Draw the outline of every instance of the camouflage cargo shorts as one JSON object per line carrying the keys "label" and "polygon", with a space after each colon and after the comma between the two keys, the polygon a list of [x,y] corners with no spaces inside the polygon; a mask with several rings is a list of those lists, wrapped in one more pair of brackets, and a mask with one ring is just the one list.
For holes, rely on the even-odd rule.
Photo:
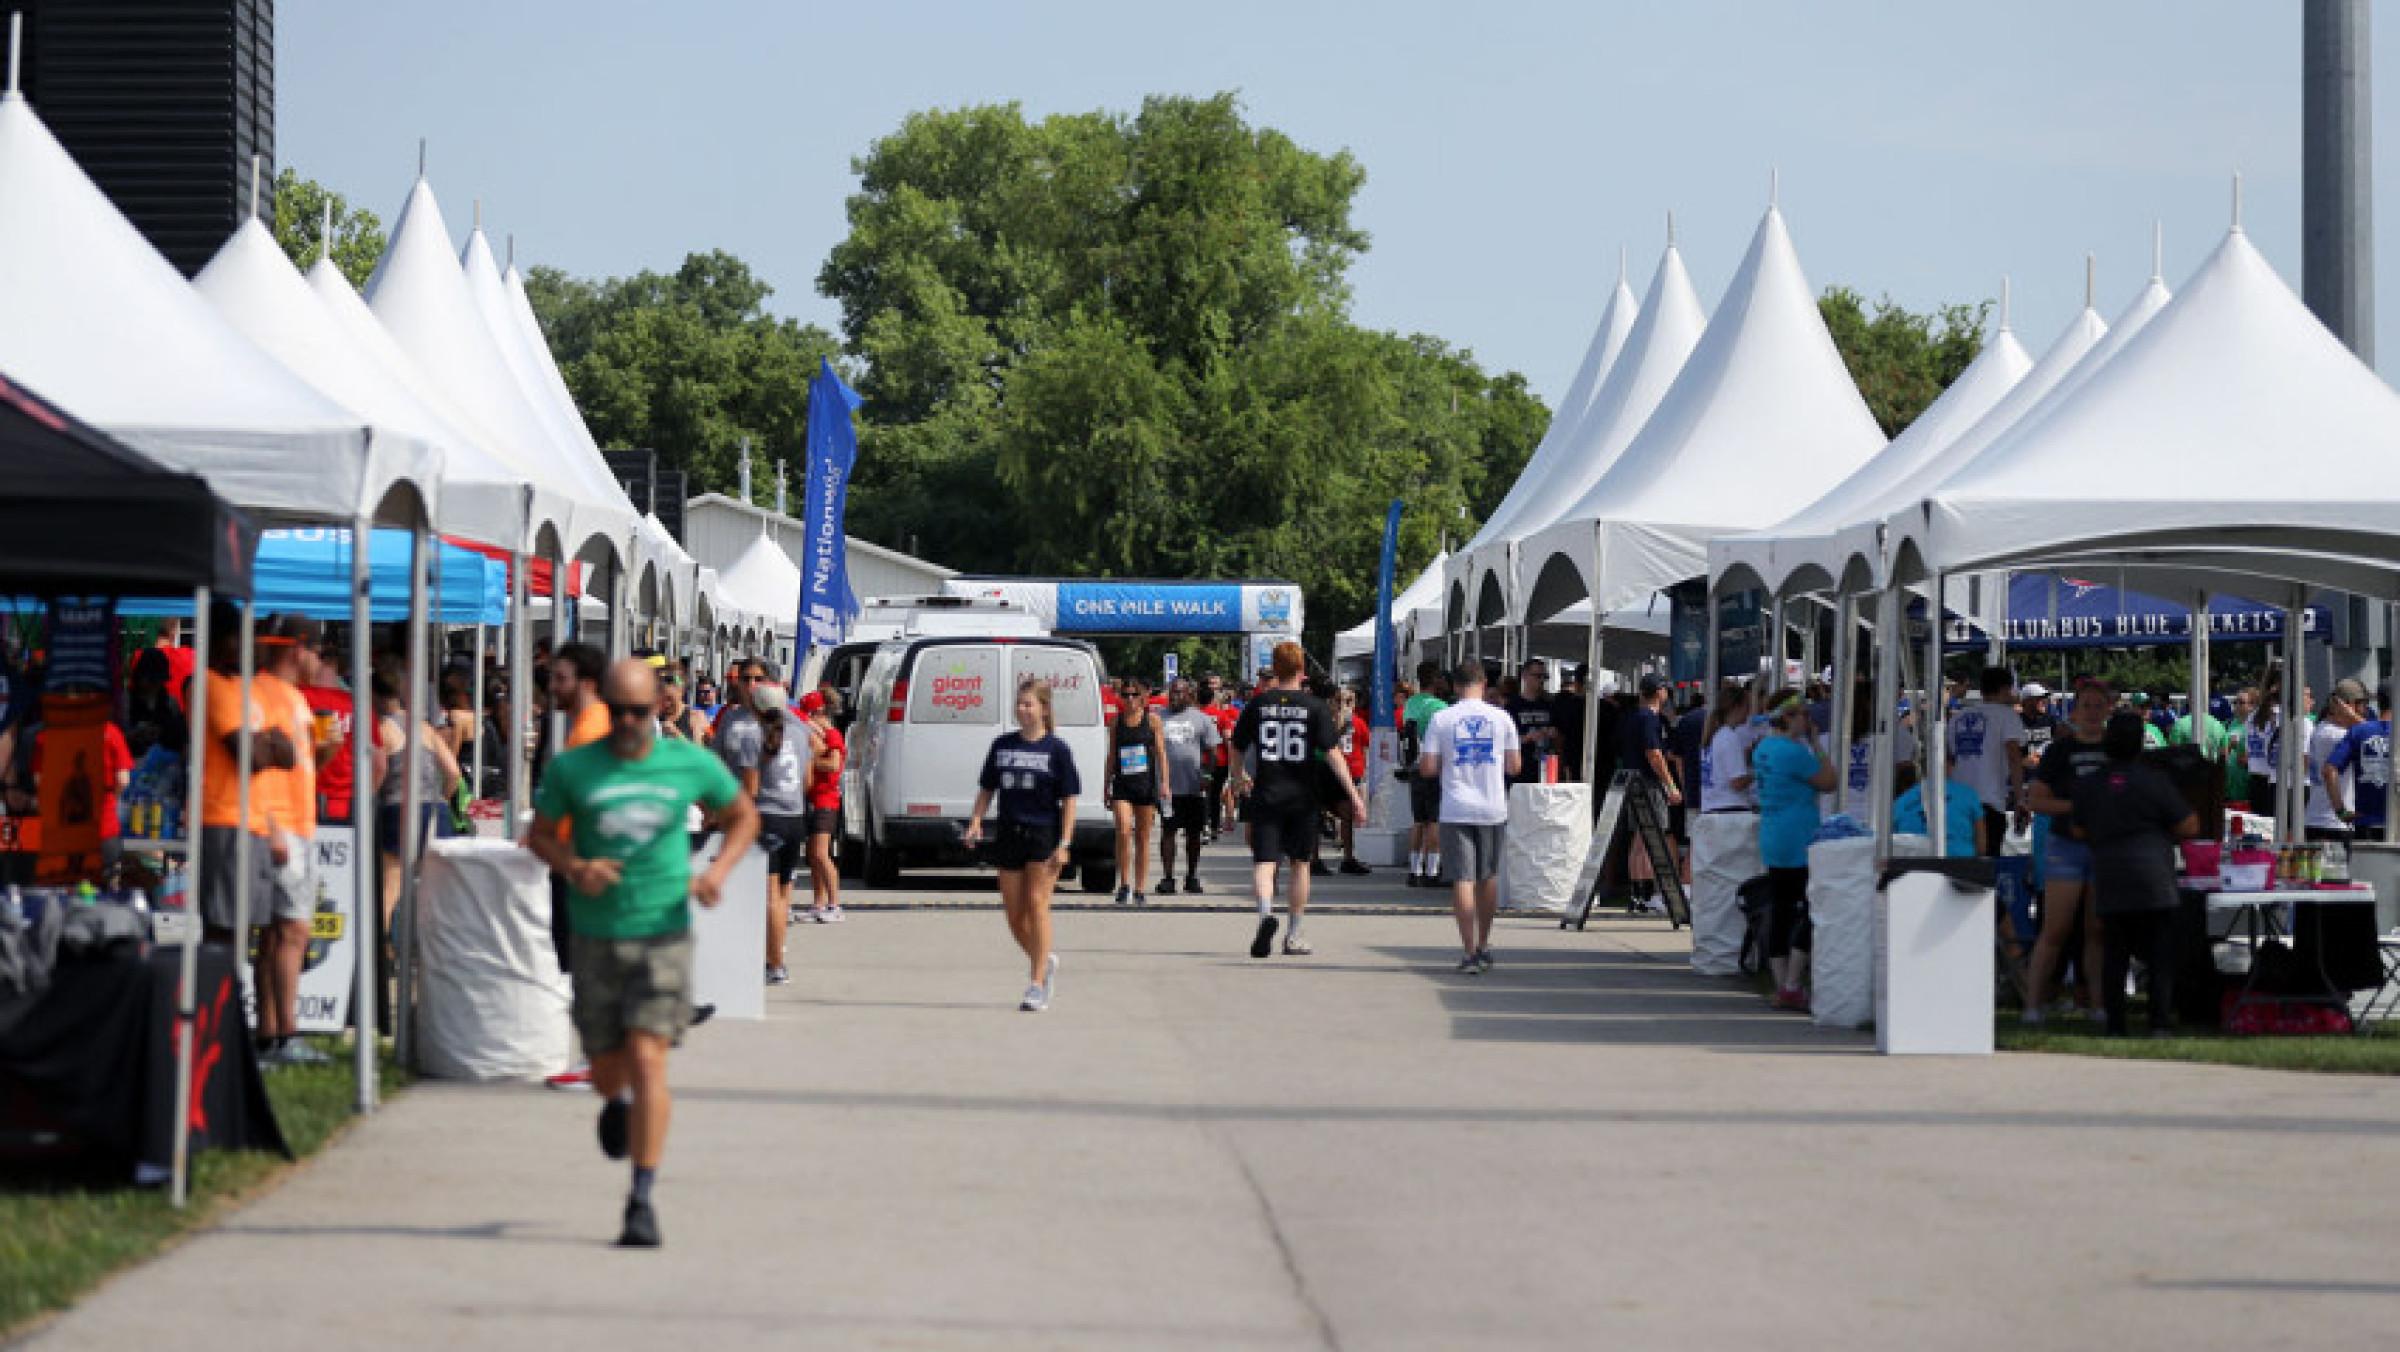
{"label": "camouflage cargo shorts", "polygon": [[617,939],[575,934],[572,938],[572,1019],[587,1058],[623,1048],[629,1032],[646,1032],[674,1043],[689,1029],[692,1015],[693,936],[688,930],[677,934]]}

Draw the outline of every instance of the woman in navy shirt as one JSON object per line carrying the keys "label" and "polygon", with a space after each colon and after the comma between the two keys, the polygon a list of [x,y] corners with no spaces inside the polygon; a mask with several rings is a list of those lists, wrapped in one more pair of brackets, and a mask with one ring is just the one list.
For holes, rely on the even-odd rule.
{"label": "woman in navy shirt", "polygon": [[1036,1013],[1048,1007],[1059,962],[1051,947],[1050,902],[1060,868],[1067,862],[1080,781],[1070,748],[1055,735],[1051,685],[1030,679],[1019,686],[1014,707],[1020,730],[998,737],[987,754],[964,840],[972,848],[982,841],[982,821],[997,796],[998,817],[991,850],[999,871],[1000,889],[1011,932],[1029,959],[1032,979],[1019,1008]]}

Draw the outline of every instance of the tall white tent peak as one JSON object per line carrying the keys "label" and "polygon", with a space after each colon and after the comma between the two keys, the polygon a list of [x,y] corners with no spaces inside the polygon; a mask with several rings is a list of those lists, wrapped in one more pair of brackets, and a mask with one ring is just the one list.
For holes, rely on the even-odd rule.
{"label": "tall white tent peak", "polygon": [[2087,252],[2085,272],[2085,293],[2086,309],[2094,309],[2096,302],[2096,255]]}
{"label": "tall white tent peak", "polygon": [[[1721,303],[1670,387],[1615,462],[1522,556],[1536,573],[1528,588],[1527,619],[1539,621],[1586,596],[1600,612],[1620,609],[1671,583],[1705,573],[1709,537],[1772,525],[1851,475],[1886,443],[1827,329],[1778,208],[1768,208]],[[1558,559],[1587,574],[1597,553],[1599,573],[1577,587],[1549,565]]]}
{"label": "tall white tent peak", "polygon": [[2235,233],[2239,233],[2243,230],[2242,211],[2243,204],[2242,195],[2242,177],[2239,171],[2235,171],[2232,180],[2231,216],[2231,230]]}
{"label": "tall white tent peak", "polygon": [[1619,254],[1619,266],[1617,278],[1619,286],[1626,285],[1628,280],[1628,257],[1626,248],[1621,244]]}
{"label": "tall white tent peak", "polygon": [[327,197],[321,205],[320,248],[320,261],[330,261],[331,248],[333,235],[333,212],[331,198]]}
{"label": "tall white tent peak", "polygon": [[1779,167],[1770,169],[1770,190],[1768,207],[1771,211],[1779,208],[1779,186],[1780,180]]}
{"label": "tall white tent peak", "polygon": [[420,183],[425,182],[427,173],[427,139],[420,136],[418,150],[416,179]]}
{"label": "tall white tent peak", "polygon": [[2153,242],[2153,262],[2152,279],[2163,281],[2163,220],[2154,219]]}
{"label": "tall white tent peak", "polygon": [[[1933,567],[1978,566],[2017,554],[2087,548],[2205,549],[2223,544],[2270,552],[2339,555],[2380,562],[2393,557],[2394,495],[2355,467],[2383,462],[2400,433],[2400,397],[2326,330],[2240,231],[2232,229],[2166,308],[2093,380],[2025,424],[1927,497],[1925,512],[1900,524],[1925,543]],[[2198,467],[2253,463],[2271,456],[2275,472],[2228,478],[2191,472]],[[2325,484],[2340,481],[2357,490],[2328,495]]]}
{"label": "tall white tent peak", "polygon": [[1674,210],[1670,208],[1666,213],[1666,245],[1670,250],[1674,248],[1677,242],[1675,216]]}
{"label": "tall white tent peak", "polygon": [[263,170],[263,155],[254,154],[251,158],[248,205],[248,215],[251,220],[259,219],[260,209],[261,178]]}
{"label": "tall white tent peak", "polygon": [[2005,274],[2002,279],[1998,328],[1999,333],[2011,332],[2010,280]]}
{"label": "tall white tent peak", "polygon": [[20,91],[20,57],[22,41],[23,16],[21,11],[11,11],[9,24],[6,83],[5,93],[16,96]]}

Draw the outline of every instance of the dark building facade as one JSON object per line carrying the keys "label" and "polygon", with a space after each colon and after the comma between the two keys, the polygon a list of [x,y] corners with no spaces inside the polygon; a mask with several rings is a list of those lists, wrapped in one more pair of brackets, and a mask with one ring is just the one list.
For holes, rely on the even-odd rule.
{"label": "dark building facade", "polygon": [[263,156],[267,195],[274,171],[274,0],[10,0],[8,7],[25,15],[21,86],[36,110],[81,166],[142,233],[187,276],[199,271],[247,214],[251,157]]}

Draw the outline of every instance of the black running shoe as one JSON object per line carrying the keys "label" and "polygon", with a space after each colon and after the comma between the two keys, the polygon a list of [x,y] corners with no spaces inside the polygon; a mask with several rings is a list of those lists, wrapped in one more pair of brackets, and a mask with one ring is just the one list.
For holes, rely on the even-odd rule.
{"label": "black running shoe", "polygon": [[1174,895],[1178,889],[1176,881],[1172,876],[1161,879],[1158,889],[1159,895]]}
{"label": "black running shoe", "polygon": [[1309,872],[1311,877],[1326,877],[1331,875],[1332,870],[1321,860],[1314,860],[1309,863]]}
{"label": "black running shoe", "polygon": [[1197,877],[1187,877],[1183,884],[1183,892],[1187,895],[1201,895],[1203,888]]}
{"label": "black running shoe", "polygon": [[629,1198],[626,1205],[622,1230],[616,1243],[618,1247],[661,1247],[662,1239],[654,1209],[650,1203],[644,1200]]}
{"label": "black running shoe", "polygon": [[1279,919],[1270,915],[1260,920],[1249,954],[1255,959],[1266,959],[1273,952],[1273,941],[1279,927]]}
{"label": "black running shoe", "polygon": [[1355,859],[1346,859],[1339,867],[1340,873],[1350,876],[1363,876],[1372,873],[1370,867]]}
{"label": "black running shoe", "polygon": [[607,1159],[620,1160],[627,1158],[629,1151],[629,1104],[621,1100],[612,1098],[604,1104],[598,1118],[597,1131],[600,1148]]}

